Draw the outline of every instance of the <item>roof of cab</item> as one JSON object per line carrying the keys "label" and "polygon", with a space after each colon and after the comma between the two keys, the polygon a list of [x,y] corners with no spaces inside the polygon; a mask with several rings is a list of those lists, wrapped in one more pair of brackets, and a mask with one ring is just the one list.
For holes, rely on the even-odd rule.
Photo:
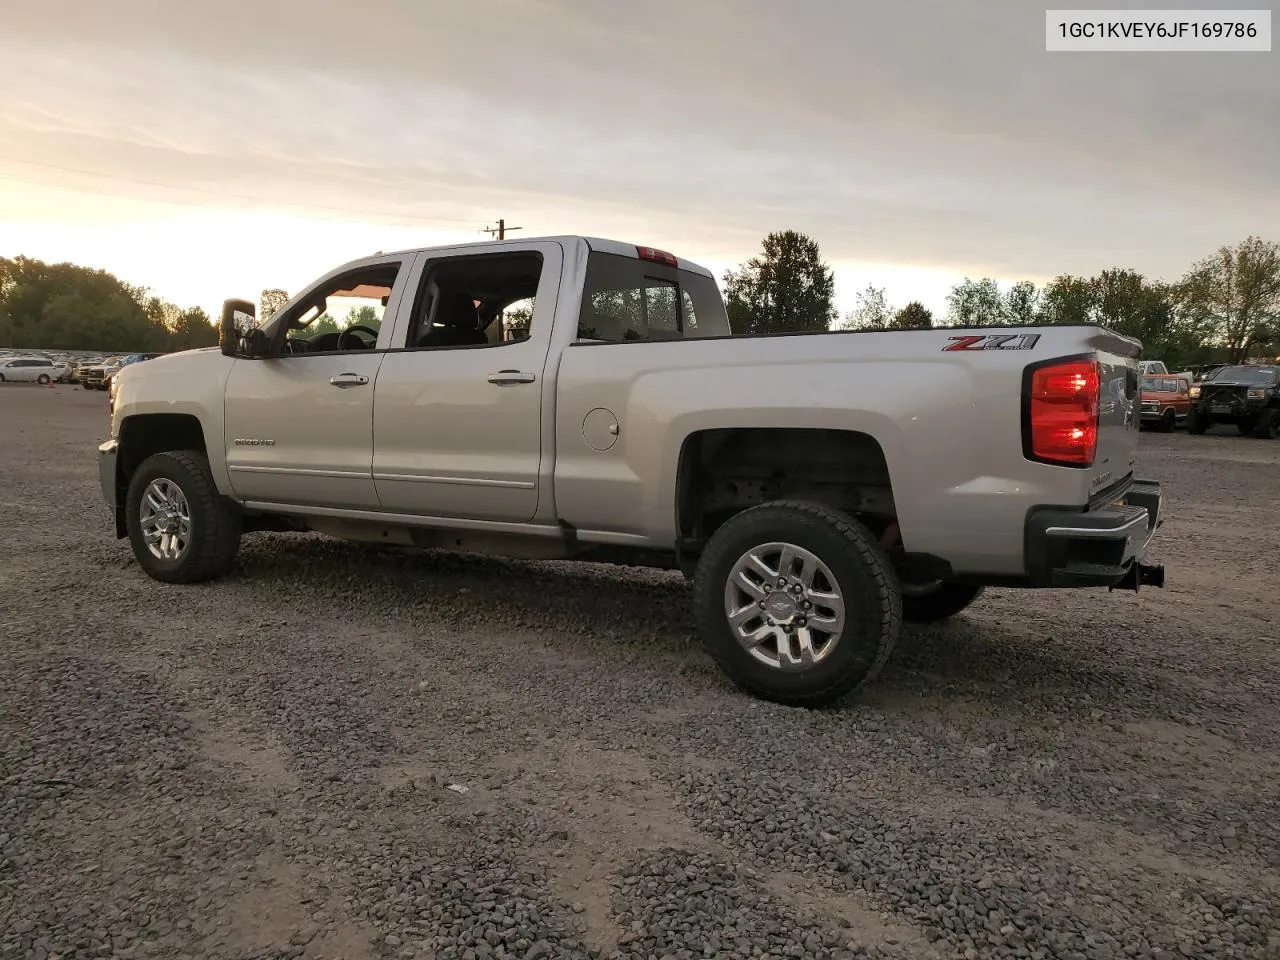
{"label": "roof of cab", "polygon": [[[500,249],[535,242],[554,241],[564,243],[585,242],[590,250],[638,259],[637,245],[616,240],[578,235],[556,235],[524,237],[501,240],[478,241],[458,244],[445,244],[386,252],[382,255],[415,253],[446,249],[470,249],[493,248]],[[714,279],[714,275],[706,267],[673,254],[677,257],[679,269]]]}

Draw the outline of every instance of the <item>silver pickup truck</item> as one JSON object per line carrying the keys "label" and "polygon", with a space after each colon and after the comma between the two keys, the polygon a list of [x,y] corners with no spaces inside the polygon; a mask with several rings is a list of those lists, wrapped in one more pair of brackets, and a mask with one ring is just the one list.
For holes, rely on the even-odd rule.
{"label": "silver pickup truck", "polygon": [[323,276],[262,323],[249,301],[227,301],[219,348],[174,354],[121,370],[112,383],[110,439],[98,449],[103,494],[143,570],[160,581],[187,583],[215,578],[233,566],[242,532],[308,530],[358,541],[678,569],[693,580],[694,613],[708,652],[742,690],[781,703],[812,706],[832,701],[875,678],[904,621],[941,621],[970,605],[986,587],[1120,587],[1163,586],[1163,567],[1145,562],[1146,549],[1161,519],[1161,486],[1135,477],[1141,344],[1094,325],[733,337],[714,277],[705,269],[658,249],[584,237],[554,237],[385,253],[348,263]]}

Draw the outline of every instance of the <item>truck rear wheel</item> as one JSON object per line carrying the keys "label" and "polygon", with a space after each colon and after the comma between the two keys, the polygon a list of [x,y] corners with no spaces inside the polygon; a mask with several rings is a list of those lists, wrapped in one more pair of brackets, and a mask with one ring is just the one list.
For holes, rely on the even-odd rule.
{"label": "truck rear wheel", "polygon": [[938,622],[947,619],[964,610],[982,595],[984,587],[948,581],[939,581],[935,584],[915,586],[902,585],[902,605],[904,621],[918,624]]}
{"label": "truck rear wheel", "polygon": [[154,579],[170,583],[193,583],[212,579],[230,570],[238,550],[243,526],[237,509],[218,493],[205,456],[195,451],[171,451],[151,455],[140,465],[131,478],[125,502],[126,525],[134,554],[141,567]]}
{"label": "truck rear wheel", "polygon": [[866,530],[850,516],[820,504],[802,501],[782,501],[749,508],[724,523],[711,537],[699,561],[694,586],[696,611],[704,646],[726,675],[741,689],[756,697],[791,706],[818,707],[832,702],[873,680],[885,663],[901,630],[902,602],[897,576],[887,555]]}
{"label": "truck rear wheel", "polygon": [[1204,415],[1193,409],[1188,415],[1187,426],[1189,434],[1204,434],[1208,427],[1209,423],[1208,419]]}

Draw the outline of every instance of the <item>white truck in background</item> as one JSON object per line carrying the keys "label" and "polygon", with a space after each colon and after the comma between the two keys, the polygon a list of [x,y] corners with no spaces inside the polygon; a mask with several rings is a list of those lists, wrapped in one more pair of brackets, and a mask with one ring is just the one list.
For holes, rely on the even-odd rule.
{"label": "white truck in background", "polygon": [[889,655],[904,620],[924,623],[955,615],[987,587],[1127,587],[1163,583],[1163,568],[1144,559],[1161,517],[1161,485],[1135,476],[1141,344],[1097,326],[914,330],[733,337],[714,277],[702,267],[652,248],[576,235],[389,252],[344,264],[319,278],[263,323],[249,301],[227,301],[220,348],[173,354],[120,370],[112,385],[110,438],[98,448],[103,494],[144,572],[161,581],[187,583],[215,578],[233,566],[242,532],[308,530],[353,540],[542,558],[637,564],[681,570],[694,581],[694,613],[708,652],[743,690],[778,702],[809,706],[827,703],[871,681]]}

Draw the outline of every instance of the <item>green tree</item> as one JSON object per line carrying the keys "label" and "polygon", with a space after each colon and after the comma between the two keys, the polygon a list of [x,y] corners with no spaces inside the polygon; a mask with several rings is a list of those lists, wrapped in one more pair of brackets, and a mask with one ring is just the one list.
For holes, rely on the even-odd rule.
{"label": "green tree", "polygon": [[761,255],[753,257],[737,270],[730,270],[725,275],[727,313],[734,333],[741,335],[757,335],[782,332],[818,332],[828,330],[837,316],[834,304],[834,274],[821,258],[818,244],[810,238],[793,230],[769,233],[763,240]]}
{"label": "green tree", "polygon": [[344,328],[356,325],[362,325],[375,330],[379,329],[380,323],[376,309],[372,305],[366,304],[349,310],[343,323]]}
{"label": "green tree", "polygon": [[317,317],[305,328],[298,335],[302,337],[309,338],[328,333],[337,333],[342,329],[331,315],[326,312]]}
{"label": "green tree", "polygon": [[1180,301],[1186,317],[1193,324],[1212,331],[1212,335],[1227,349],[1231,363],[1242,363],[1256,345],[1267,345],[1280,338],[1280,244],[1251,236],[1233,247],[1223,246],[1213,255],[1194,264],[1180,284]]}
{"label": "green tree", "polygon": [[508,340],[526,339],[530,334],[533,312],[533,300],[526,300],[505,309],[502,316],[502,328]]}
{"label": "green tree", "polygon": [[890,327],[894,314],[887,302],[885,290],[869,284],[866,289],[857,295],[855,309],[846,316],[843,329],[882,330]]}
{"label": "green tree", "polygon": [[1091,279],[1069,275],[1060,275],[1052,280],[1044,289],[1040,299],[1039,323],[1069,325],[1092,324],[1094,320],[1097,301],[1097,289]]}
{"label": "green tree", "polygon": [[67,263],[50,264],[30,258],[0,259],[0,315],[6,319],[3,333],[5,346],[24,348],[77,348],[107,350],[155,350],[167,334],[160,307],[134,289],[103,270],[94,270]]}
{"label": "green tree", "polygon": [[180,312],[170,331],[170,349],[176,351],[216,346],[219,341],[219,331],[207,313],[201,308],[195,307]]}
{"label": "green tree", "polygon": [[1144,277],[1132,269],[1123,268],[1105,270],[1092,280],[1095,293],[1094,321],[1129,336],[1139,336],[1147,322],[1147,318],[1152,306],[1152,296]]}
{"label": "green tree", "polygon": [[929,329],[933,327],[933,315],[931,311],[918,301],[911,301],[896,313],[889,326],[893,329]]}
{"label": "green tree", "polygon": [[1007,322],[1013,325],[1032,325],[1038,322],[1040,299],[1040,292],[1035,283],[1026,280],[1015,282],[1005,297],[1005,311]]}
{"label": "green tree", "polygon": [[289,296],[285,290],[277,288],[269,288],[261,291],[258,316],[262,323],[274,316],[288,302]]}
{"label": "green tree", "polygon": [[1005,302],[994,279],[986,278],[976,281],[966,277],[961,283],[956,285],[948,296],[948,323],[954,327],[970,327],[1003,325],[1009,322]]}

